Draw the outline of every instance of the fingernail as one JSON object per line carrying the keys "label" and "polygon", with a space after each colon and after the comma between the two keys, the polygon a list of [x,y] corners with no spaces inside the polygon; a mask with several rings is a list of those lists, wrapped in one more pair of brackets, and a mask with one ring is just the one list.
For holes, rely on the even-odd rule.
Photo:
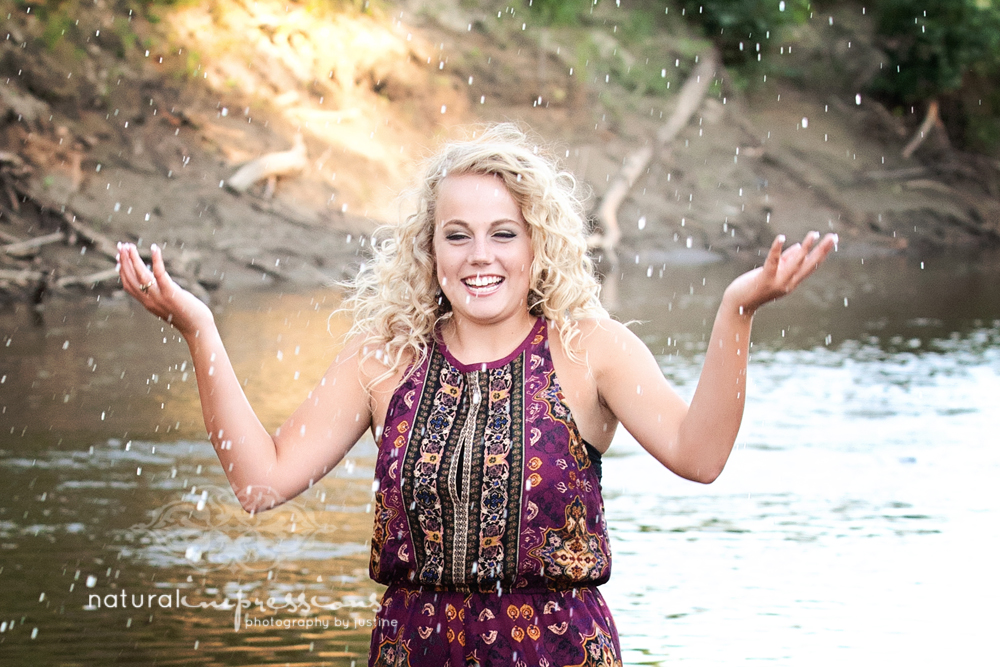
{"label": "fingernail", "polygon": [[159,250],[159,248],[157,244],[156,243],[152,243],[151,246],[151,250],[154,251]]}
{"label": "fingernail", "polygon": [[779,234],[777,237],[777,239],[780,243],[784,243],[786,239],[785,235],[783,234]]}
{"label": "fingernail", "polygon": [[117,242],[117,248],[120,250],[122,246],[122,244],[119,240],[119,242]]}

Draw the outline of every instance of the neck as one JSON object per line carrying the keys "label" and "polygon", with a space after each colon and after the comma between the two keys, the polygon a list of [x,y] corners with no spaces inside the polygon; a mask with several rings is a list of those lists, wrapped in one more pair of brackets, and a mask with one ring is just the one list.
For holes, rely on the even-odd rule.
{"label": "neck", "polygon": [[538,319],[525,311],[522,317],[512,318],[499,323],[492,324],[472,322],[463,318],[452,319],[442,331],[442,336],[451,354],[462,363],[474,363],[495,361],[509,355],[525,339]]}

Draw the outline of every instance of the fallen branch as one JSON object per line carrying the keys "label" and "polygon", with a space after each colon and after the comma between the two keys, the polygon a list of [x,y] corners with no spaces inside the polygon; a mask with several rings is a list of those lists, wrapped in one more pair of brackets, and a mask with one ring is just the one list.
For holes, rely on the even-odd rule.
{"label": "fallen branch", "polygon": [[16,270],[0,269],[0,284],[5,286],[9,283],[24,287],[36,283],[44,281],[47,275],[43,272],[31,270]]}
{"label": "fallen branch", "polygon": [[81,276],[65,276],[55,281],[55,286],[59,288],[64,288],[72,286],[92,286],[110,280],[116,280],[119,278],[117,269],[108,269],[105,270]]}
{"label": "fallen branch", "polygon": [[931,170],[925,167],[916,167],[891,170],[873,171],[867,172],[858,177],[857,182],[875,181],[898,180],[909,179],[917,177],[925,176],[931,173]]}
{"label": "fallen branch", "polygon": [[66,236],[61,232],[56,232],[27,240],[10,243],[6,245],[0,246],[0,254],[5,254],[12,257],[21,258],[30,257],[36,254],[41,247],[51,243],[63,241]]}
{"label": "fallen branch", "polygon": [[300,173],[307,165],[307,155],[306,148],[302,135],[298,134],[295,139],[294,147],[287,151],[271,153],[251,161],[241,167],[226,183],[229,188],[238,193],[243,193],[256,183],[262,180]]}
{"label": "fallen branch", "polygon": [[952,187],[944,183],[930,179],[916,179],[903,182],[903,187],[910,189],[918,189],[935,191],[953,197],[959,196],[957,191]]}
{"label": "fallen branch", "polygon": [[902,151],[902,156],[908,159],[923,142],[927,136],[939,121],[938,108],[938,102],[935,100],[931,100],[925,117],[920,127],[916,133],[907,144]]}
{"label": "fallen branch", "polygon": [[624,159],[622,167],[611,181],[595,213],[598,222],[603,231],[603,235],[593,235],[589,241],[589,245],[613,249],[620,239],[621,233],[617,218],[617,211],[658,150],[664,150],[684,128],[700,105],[710,85],[718,63],[714,50],[707,52],[682,86],[675,109],[666,123],[658,130],[654,141],[631,153]]}

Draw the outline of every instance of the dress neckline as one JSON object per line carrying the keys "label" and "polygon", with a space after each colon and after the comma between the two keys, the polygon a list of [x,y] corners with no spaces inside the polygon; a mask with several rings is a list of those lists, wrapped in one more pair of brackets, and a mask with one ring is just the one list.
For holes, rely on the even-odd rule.
{"label": "dress neckline", "polygon": [[545,322],[544,318],[538,317],[525,338],[512,352],[500,359],[488,362],[465,364],[456,359],[451,353],[440,336],[440,331],[436,335],[436,345],[446,360],[454,367],[462,373],[490,370],[505,366],[525,351],[539,334],[544,330]]}

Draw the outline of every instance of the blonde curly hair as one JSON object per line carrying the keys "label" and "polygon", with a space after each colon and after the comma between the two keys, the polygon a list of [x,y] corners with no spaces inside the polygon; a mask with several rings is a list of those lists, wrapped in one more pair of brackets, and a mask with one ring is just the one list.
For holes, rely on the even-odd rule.
{"label": "blonde curly hair", "polygon": [[530,271],[529,312],[550,321],[571,358],[575,359],[572,342],[579,334],[578,319],[609,316],[599,300],[600,286],[587,250],[584,214],[576,180],[515,124],[505,123],[489,126],[471,140],[448,143],[426,163],[425,176],[413,193],[417,201],[416,211],[400,223],[382,226],[372,236],[373,259],[365,263],[356,278],[345,284],[349,291],[341,309],[353,315],[353,324],[346,337],[366,340],[365,357],[376,357],[389,369],[374,381],[395,375],[404,364],[423,361],[437,326],[451,315],[451,306],[443,296],[437,280],[433,245],[436,205],[441,184],[448,175],[480,174],[500,177],[520,209],[528,227],[534,258]]}

